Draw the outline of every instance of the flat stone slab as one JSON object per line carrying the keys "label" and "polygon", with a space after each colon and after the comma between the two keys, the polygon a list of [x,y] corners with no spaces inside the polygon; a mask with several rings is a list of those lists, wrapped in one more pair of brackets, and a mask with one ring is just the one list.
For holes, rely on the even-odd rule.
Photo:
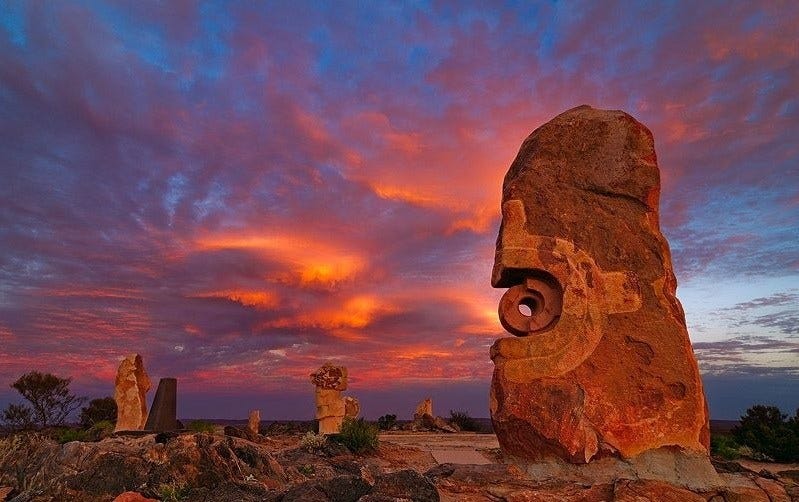
{"label": "flat stone slab", "polygon": [[431,453],[434,459],[439,463],[467,464],[484,465],[493,463],[489,458],[482,454],[479,450],[500,448],[495,434],[457,433],[438,434],[434,433],[414,433],[392,432],[379,434],[380,440],[404,446],[412,446]]}

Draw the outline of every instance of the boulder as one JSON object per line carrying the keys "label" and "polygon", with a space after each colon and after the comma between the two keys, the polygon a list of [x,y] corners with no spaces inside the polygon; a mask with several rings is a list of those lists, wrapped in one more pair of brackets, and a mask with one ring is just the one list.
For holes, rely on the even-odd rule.
{"label": "boulder", "polygon": [[157,502],[159,500],[145,497],[139,493],[131,491],[126,492],[122,493],[112,500],[115,502]]}
{"label": "boulder", "polygon": [[491,282],[494,287],[507,289],[499,305],[500,321],[513,336],[497,340],[490,351],[495,367],[491,386],[490,407],[493,425],[503,451],[521,461],[534,463],[558,461],[582,465],[602,456],[630,460],[648,451],[659,450],[707,460],[709,441],[708,413],[701,381],[689,339],[682,307],[675,295],[676,285],[668,244],[659,227],[659,173],[651,131],[626,113],[581,106],[565,112],[533,132],[523,143],[503,182],[502,218]]}
{"label": "boulder", "polygon": [[138,354],[132,354],[125,357],[120,363],[116,377],[114,398],[117,405],[117,419],[115,431],[142,430],[146,423],[148,416],[146,395],[152,386],[144,367],[142,357]]}

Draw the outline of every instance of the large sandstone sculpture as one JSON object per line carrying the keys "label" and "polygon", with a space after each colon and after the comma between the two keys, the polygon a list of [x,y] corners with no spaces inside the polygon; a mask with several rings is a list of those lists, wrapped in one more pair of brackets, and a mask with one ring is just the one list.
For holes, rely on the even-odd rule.
{"label": "large sandstone sculpture", "polygon": [[319,434],[335,434],[340,432],[342,424],[348,410],[356,415],[361,410],[357,400],[347,402],[341,394],[347,387],[347,368],[327,363],[310,375],[311,381],[315,388],[316,417],[319,423]]}
{"label": "large sandstone sculpture", "polygon": [[652,133],[628,114],[583,106],[567,111],[533,132],[525,141],[504,179],[501,222],[491,285],[508,289],[500,301],[499,314],[503,326],[516,337],[501,338],[490,348],[495,367],[492,381],[490,405],[493,424],[503,451],[523,461],[585,464],[606,457],[621,459],[635,474],[645,478],[651,470],[672,472],[673,464],[681,464],[677,477],[690,478],[693,470],[712,477],[707,460],[709,439],[708,415],[700,377],[688,336],[682,306],[675,296],[676,284],[667,243],[659,228],[659,175]]}
{"label": "large sandstone sculpture", "polygon": [[117,420],[115,431],[138,430],[143,429],[148,417],[146,395],[151,387],[151,382],[144,368],[142,357],[138,354],[132,354],[125,357],[120,363],[115,381],[115,392],[114,396],[117,406]]}

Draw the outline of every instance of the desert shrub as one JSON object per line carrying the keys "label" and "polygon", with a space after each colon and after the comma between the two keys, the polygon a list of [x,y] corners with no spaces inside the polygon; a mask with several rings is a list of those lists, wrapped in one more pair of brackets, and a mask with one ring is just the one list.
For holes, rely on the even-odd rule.
{"label": "desert shrub", "polygon": [[482,429],[479,423],[468,414],[468,412],[459,410],[450,410],[450,422],[455,423],[462,431],[469,431],[478,432]]}
{"label": "desert shrub", "polygon": [[187,500],[189,493],[189,489],[184,483],[166,483],[160,485],[158,492],[160,498],[162,502],[181,502]]}
{"label": "desert shrub", "polygon": [[326,436],[323,434],[317,434],[313,432],[309,431],[301,438],[300,447],[310,452],[313,452],[323,448],[326,443]]}
{"label": "desert shrub", "polygon": [[208,421],[204,420],[194,420],[188,424],[187,429],[193,432],[214,434],[216,428],[214,424]]}
{"label": "desert shrub", "polygon": [[113,422],[107,420],[103,420],[95,423],[89,428],[88,432],[94,439],[99,440],[108,437],[112,435],[114,431],[115,425]]}
{"label": "desert shrub", "polygon": [[343,445],[353,453],[359,454],[371,452],[376,450],[379,442],[378,437],[378,429],[376,425],[366,422],[363,418],[357,419],[345,418],[341,428],[340,433],[332,436],[335,441]]}
{"label": "desert shrub", "polygon": [[390,430],[397,425],[397,419],[396,415],[392,414],[387,414],[378,418],[377,425],[380,430]]}
{"label": "desert shrub", "polygon": [[740,446],[731,435],[712,435],[710,445],[712,454],[727,460],[735,460],[741,456],[740,450]]}
{"label": "desert shrub", "polygon": [[111,397],[106,397],[91,400],[86,407],[82,408],[80,414],[80,424],[85,427],[90,427],[99,422],[106,421],[115,424],[117,417],[117,406],[115,400]]}
{"label": "desert shrub", "polygon": [[63,424],[69,415],[80,407],[87,399],[76,396],[69,391],[70,378],[61,378],[51,374],[32,371],[22,376],[10,386],[16,390],[30,403],[30,407],[23,405],[10,405],[3,413],[4,421],[12,420],[29,415],[33,426],[41,427],[58,426]]}
{"label": "desert shrub", "polygon": [[65,427],[55,429],[51,432],[52,436],[58,443],[62,444],[74,441],[88,442],[94,440],[89,431],[83,429],[69,428]]}
{"label": "desert shrub", "polygon": [[775,406],[756,405],[748,409],[745,415],[741,417],[740,424],[733,429],[732,433],[735,439],[740,445],[748,447],[765,457],[781,462],[794,462],[799,461],[799,409],[797,415],[790,419]]}

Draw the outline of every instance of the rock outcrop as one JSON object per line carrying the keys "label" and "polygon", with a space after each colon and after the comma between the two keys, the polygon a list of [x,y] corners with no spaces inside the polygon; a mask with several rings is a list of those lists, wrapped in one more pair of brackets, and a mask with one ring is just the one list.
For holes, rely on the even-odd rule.
{"label": "rock outcrop", "polygon": [[142,430],[146,424],[148,413],[146,395],[152,386],[144,367],[142,357],[138,354],[132,354],[125,357],[120,363],[115,381],[115,392],[114,396],[117,406],[117,419],[115,431],[134,430]]}
{"label": "rock outcrop", "polygon": [[340,432],[342,423],[346,413],[346,403],[341,394],[347,387],[347,368],[327,363],[310,375],[311,382],[315,387],[316,418],[319,422],[319,434],[334,434]]}
{"label": "rock outcrop", "polygon": [[491,285],[508,289],[500,302],[500,318],[505,329],[517,336],[498,340],[490,350],[495,365],[490,400],[493,425],[503,451],[526,462],[584,464],[605,456],[627,461],[652,451],[673,452],[672,463],[688,462],[683,470],[699,470],[708,476],[708,415],[699,373],[688,336],[682,308],[675,295],[676,285],[668,244],[660,230],[658,208],[660,181],[651,131],[624,112],[599,110],[584,106],[567,111],[533,132],[525,141],[504,179],[501,223]]}

